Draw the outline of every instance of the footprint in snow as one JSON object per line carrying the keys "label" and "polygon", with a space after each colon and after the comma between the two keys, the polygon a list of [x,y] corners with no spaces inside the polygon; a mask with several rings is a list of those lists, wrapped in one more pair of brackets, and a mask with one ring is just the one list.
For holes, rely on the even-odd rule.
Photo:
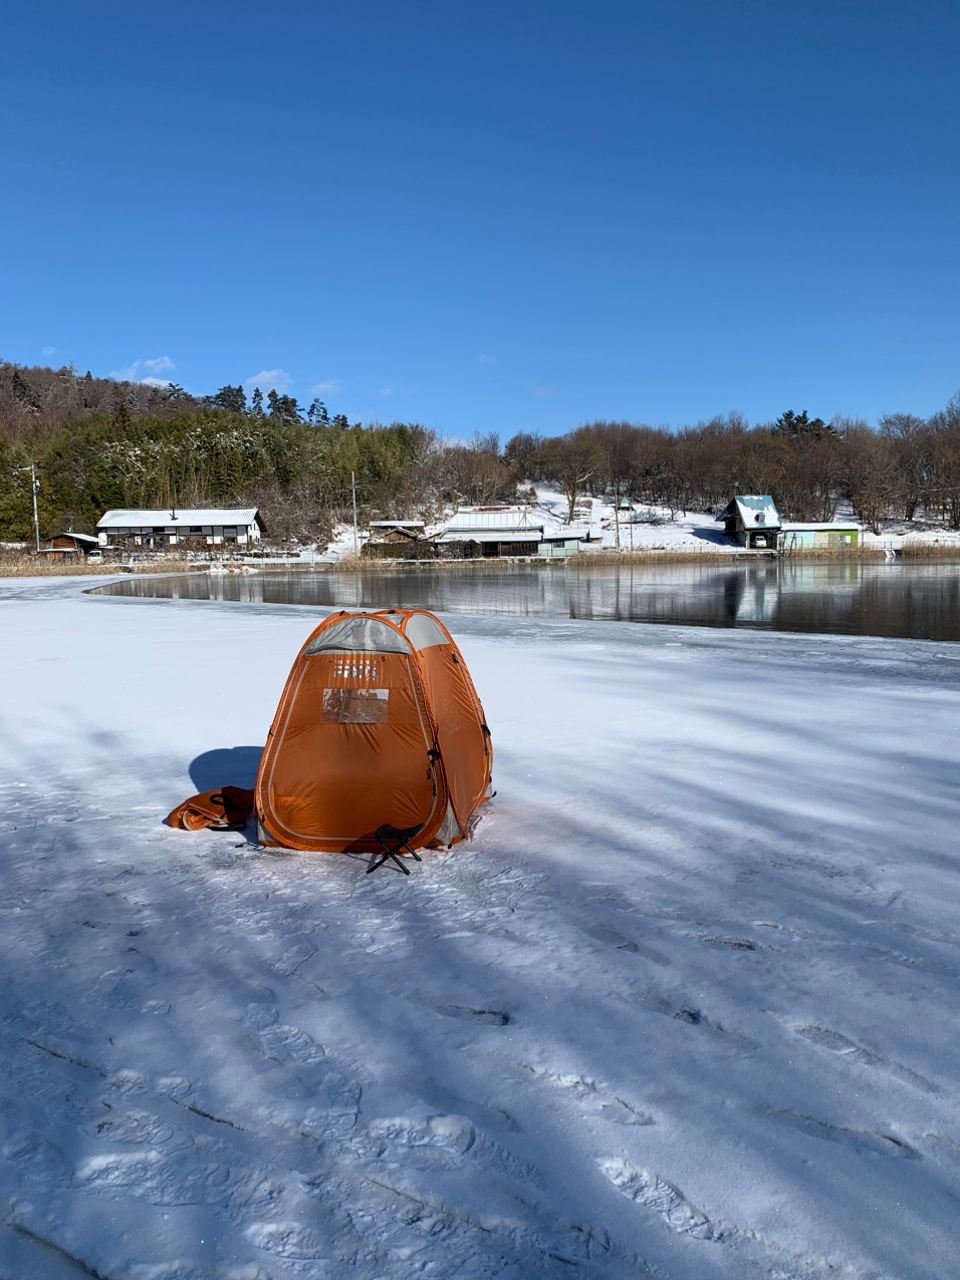
{"label": "footprint in snow", "polygon": [[140,1144],[147,1143],[160,1145],[169,1141],[174,1133],[173,1127],[147,1111],[134,1109],[126,1111],[110,1110],[85,1124],[82,1129],[86,1134],[110,1142]]}
{"label": "footprint in snow", "polygon": [[57,1048],[25,1038],[18,1049],[13,1069],[13,1077],[21,1094],[36,1102],[48,1102],[56,1100],[66,1109],[80,1081],[102,1080],[107,1073],[95,1064],[69,1055]]}
{"label": "footprint in snow", "polygon": [[928,1131],[918,1135],[919,1140],[929,1147],[938,1155],[942,1155],[954,1162],[960,1164],[960,1143],[956,1139]]}
{"label": "footprint in snow", "polygon": [[255,1222],[248,1227],[245,1233],[248,1240],[257,1247],[283,1258],[298,1261],[322,1260],[329,1257],[334,1250],[334,1240],[298,1222]]}
{"label": "footprint in snow", "polygon": [[425,1119],[403,1116],[373,1120],[368,1127],[370,1136],[381,1143],[380,1158],[391,1155],[391,1148],[408,1151],[425,1150],[447,1154],[454,1166],[461,1164],[465,1157],[497,1174],[504,1175],[524,1184],[542,1185],[542,1177],[537,1169],[478,1131],[468,1119],[459,1115],[434,1115]]}
{"label": "footprint in snow", "polygon": [[736,1030],[731,1030],[707,1017],[695,1002],[686,1000],[682,995],[666,995],[652,988],[632,991],[631,996],[632,1001],[646,1011],[666,1017],[699,1029],[707,1034],[722,1036],[727,1044],[734,1045],[746,1051],[755,1047],[755,1042]]}
{"label": "footprint in snow", "polygon": [[704,945],[716,950],[728,950],[748,952],[754,952],[763,949],[749,939],[734,937],[695,935],[697,940]]}
{"label": "footprint in snow", "polygon": [[653,1116],[633,1106],[590,1077],[568,1073],[559,1073],[520,1062],[519,1066],[523,1072],[575,1098],[583,1108],[615,1123],[626,1125],[647,1126],[655,1123]]}
{"label": "footprint in snow", "polygon": [[926,1093],[939,1094],[940,1090],[938,1086],[913,1070],[873,1052],[858,1044],[839,1033],[813,1024],[797,1023],[787,1023],[793,1032],[812,1043],[829,1050],[845,1058],[886,1072]]}
{"label": "footprint in snow", "polygon": [[299,940],[292,946],[284,951],[280,957],[273,964],[274,971],[281,976],[289,977],[294,975],[302,965],[314,955],[318,948],[305,937]]}
{"label": "footprint in snow", "polygon": [[441,1110],[458,1112],[465,1115],[483,1128],[496,1128],[511,1132],[519,1131],[520,1126],[516,1119],[503,1109],[490,1103],[465,1098],[433,1080],[411,1075],[398,1081],[404,1088],[424,1102]]}
{"label": "footprint in snow", "polygon": [[481,1009],[455,1004],[432,1005],[436,1011],[444,1016],[470,1021],[483,1025],[500,1026],[507,1025],[511,1020],[510,1014],[499,1010]]}
{"label": "footprint in snow", "polygon": [[325,1051],[307,1033],[296,1027],[289,1025],[275,1023],[259,1031],[259,1039],[262,1051],[266,1057],[283,1064],[315,1064],[325,1057]]}
{"label": "footprint in snow", "polygon": [[858,1151],[869,1151],[900,1158],[919,1159],[921,1154],[908,1144],[892,1135],[877,1131],[859,1131],[833,1125],[795,1112],[763,1108],[760,1113],[764,1117],[813,1137],[848,1145]]}
{"label": "footprint in snow", "polygon": [[644,1010],[681,1021],[688,1024],[718,1031],[724,1030],[718,1025],[710,1022],[693,1002],[672,999],[652,989],[633,992],[633,1000]]}
{"label": "footprint in snow", "polygon": [[511,1014],[502,1010],[450,1003],[439,1003],[433,995],[417,990],[395,988],[394,993],[404,999],[427,1008],[443,1016],[476,1023],[482,1025],[503,1026],[512,1022]]}
{"label": "footprint in snow", "polygon": [[35,1132],[27,1131],[16,1134],[7,1141],[2,1148],[3,1157],[18,1166],[20,1172],[32,1182],[65,1186],[71,1182],[73,1171],[72,1165],[60,1148]]}
{"label": "footprint in snow", "polygon": [[633,1166],[620,1159],[603,1159],[598,1162],[599,1168],[617,1190],[630,1199],[654,1211],[673,1231],[706,1241],[720,1242],[730,1238],[731,1230],[711,1221],[708,1216],[689,1202],[677,1188],[651,1171]]}
{"label": "footprint in snow", "polygon": [[596,940],[607,944],[619,950],[638,955],[660,966],[670,966],[671,962],[666,956],[652,948],[646,946],[628,938],[616,931],[600,925],[585,926],[583,930],[586,934]]}
{"label": "footprint in snow", "polygon": [[155,1205],[166,1206],[208,1205],[233,1213],[267,1208],[279,1198],[283,1188],[256,1169],[237,1167],[224,1163],[200,1164],[194,1151],[165,1155],[151,1149],[143,1152],[113,1153],[89,1158],[77,1169],[76,1181],[79,1186],[96,1190],[112,1198],[131,1196]]}

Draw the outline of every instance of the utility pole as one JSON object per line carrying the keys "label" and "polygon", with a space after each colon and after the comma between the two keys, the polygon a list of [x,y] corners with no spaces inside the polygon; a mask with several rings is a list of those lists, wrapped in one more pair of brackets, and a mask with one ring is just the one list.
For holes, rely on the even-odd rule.
{"label": "utility pole", "polygon": [[36,476],[35,464],[31,463],[29,467],[23,467],[19,469],[23,472],[29,471],[31,476],[31,486],[35,535],[36,556],[39,557],[40,549],[40,542],[38,512],[37,496],[39,488],[39,483]]}
{"label": "utility pole", "polygon": [[35,466],[32,462],[30,467],[35,535],[36,554],[39,556],[40,550],[40,543],[37,496],[39,487],[39,483],[36,477]]}
{"label": "utility pole", "polygon": [[354,551],[355,558],[359,558],[358,524],[355,474],[352,470],[351,475],[353,510]]}

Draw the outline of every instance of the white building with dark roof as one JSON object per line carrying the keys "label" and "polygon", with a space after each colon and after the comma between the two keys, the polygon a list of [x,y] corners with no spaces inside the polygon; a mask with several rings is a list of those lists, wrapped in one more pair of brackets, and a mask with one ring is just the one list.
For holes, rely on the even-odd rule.
{"label": "white building with dark roof", "polygon": [[534,554],[543,535],[543,523],[530,521],[525,510],[515,507],[496,508],[462,508],[453,515],[435,537],[435,542],[440,546],[447,546],[461,550],[470,547],[476,548],[478,553],[487,556]]}
{"label": "white building with dark roof", "polygon": [[227,509],[113,509],[106,512],[97,524],[100,547],[137,548],[159,551],[175,547],[200,550],[225,546],[247,547],[258,542],[266,530],[257,508]]}
{"label": "white building with dark roof", "polygon": [[548,527],[542,518],[537,518],[526,508],[514,506],[481,508],[460,508],[433,538],[442,554],[465,556],[475,555],[487,557],[518,556],[564,556],[578,553],[581,538],[588,537],[588,532],[574,527],[557,525]]}

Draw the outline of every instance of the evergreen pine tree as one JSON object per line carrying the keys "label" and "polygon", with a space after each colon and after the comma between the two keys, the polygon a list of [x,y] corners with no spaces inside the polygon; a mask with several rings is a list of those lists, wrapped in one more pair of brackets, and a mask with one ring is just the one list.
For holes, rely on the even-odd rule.
{"label": "evergreen pine tree", "polygon": [[307,412],[307,418],[310,425],[327,427],[330,422],[328,411],[323,403],[319,398],[315,398],[312,402]]}
{"label": "evergreen pine tree", "polygon": [[244,415],[248,413],[246,394],[242,385],[233,387],[228,384],[219,389],[214,396],[210,397],[210,402],[213,407],[235,414]]}

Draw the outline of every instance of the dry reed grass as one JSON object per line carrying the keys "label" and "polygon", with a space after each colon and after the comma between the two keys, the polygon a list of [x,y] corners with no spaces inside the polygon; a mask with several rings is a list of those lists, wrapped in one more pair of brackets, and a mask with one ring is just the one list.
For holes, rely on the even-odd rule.
{"label": "dry reed grass", "polygon": [[870,545],[849,546],[842,545],[829,547],[807,547],[782,553],[783,559],[793,561],[799,560],[828,561],[883,561],[886,557],[884,550]]}
{"label": "dry reed grass", "polygon": [[[114,564],[63,563],[36,561],[32,555],[0,552],[0,578],[19,577],[117,576],[127,572]],[[185,573],[206,567],[191,561],[151,561],[138,564],[130,569],[133,574]]]}
{"label": "dry reed grass", "polygon": [[918,560],[937,559],[960,560],[960,542],[940,543],[934,543],[908,540],[903,543],[900,552],[901,557],[905,559]]}
{"label": "dry reed grass", "polygon": [[628,550],[617,551],[607,550],[580,552],[566,560],[580,567],[591,564],[608,566],[626,564],[679,563],[686,562],[728,564],[733,562],[773,557],[775,552],[739,552],[731,550],[713,551],[695,549],[690,551],[664,549]]}

